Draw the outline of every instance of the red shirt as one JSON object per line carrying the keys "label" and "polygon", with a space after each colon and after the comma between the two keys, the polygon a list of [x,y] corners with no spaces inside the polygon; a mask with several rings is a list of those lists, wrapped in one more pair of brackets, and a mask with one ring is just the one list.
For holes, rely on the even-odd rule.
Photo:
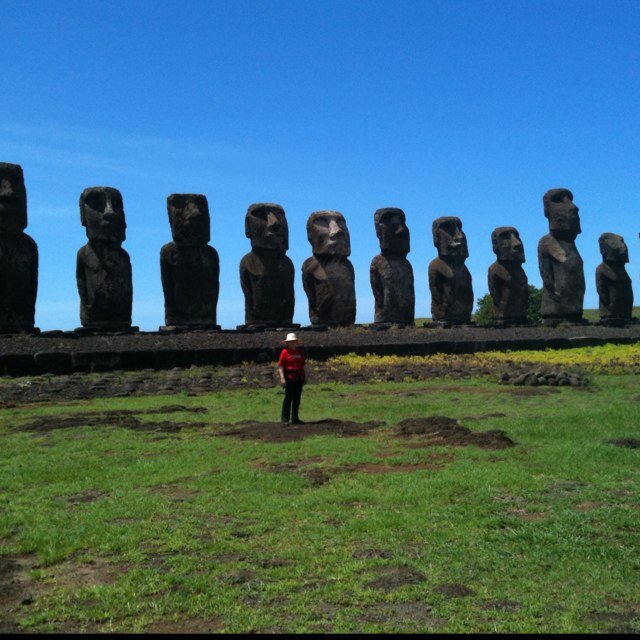
{"label": "red shirt", "polygon": [[285,348],[281,352],[278,362],[278,367],[282,367],[284,368],[287,379],[293,380],[300,379],[299,372],[304,372],[305,360],[302,351],[296,348]]}

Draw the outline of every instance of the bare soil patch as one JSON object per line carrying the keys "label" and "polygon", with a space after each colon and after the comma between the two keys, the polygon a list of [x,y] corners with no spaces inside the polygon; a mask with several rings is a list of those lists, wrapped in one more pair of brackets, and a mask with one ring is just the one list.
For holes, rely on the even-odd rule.
{"label": "bare soil patch", "polygon": [[505,599],[493,599],[495,600],[490,600],[482,604],[481,607],[488,610],[496,610],[506,612],[514,612],[520,609],[522,605],[516,601]]}
{"label": "bare soil patch", "polygon": [[[135,414],[155,413],[159,411],[147,412],[138,412],[127,410],[118,410],[116,411],[92,412],[84,412],[51,416],[40,416],[18,426],[15,430],[28,432],[43,433],[61,429],[75,428],[91,426],[124,428],[136,431],[151,432],[178,432],[185,428],[201,428],[205,426],[204,422],[141,421]],[[172,411],[160,411],[159,413],[170,413]]]}
{"label": "bare soil patch", "polygon": [[70,504],[75,505],[92,502],[98,500],[107,494],[106,493],[96,489],[88,489],[68,497],[67,500]]}
{"label": "bare soil patch", "polygon": [[19,556],[0,556],[0,633],[15,633],[21,631],[17,619],[26,612],[24,608],[33,603],[40,591],[40,586],[32,582],[29,576],[29,571],[36,566],[37,561],[35,556],[27,555]]}
{"label": "bare soil patch", "polygon": [[[603,629],[606,633],[615,634],[638,634],[640,625],[640,610],[633,610],[615,611],[592,611],[586,617],[586,621],[592,624],[599,625],[608,625]],[[636,627],[632,624],[635,620],[639,627]]]}
{"label": "bare soil patch", "polygon": [[228,425],[236,428],[219,433],[218,435],[235,437],[241,440],[252,440],[266,442],[285,442],[298,441],[308,437],[319,435],[330,435],[344,437],[363,436],[385,423],[378,421],[359,423],[328,418],[319,421],[306,423],[299,425],[283,425],[279,422],[267,422],[245,421],[235,423]]}
{"label": "bare soil patch", "polygon": [[145,633],[172,634],[193,634],[216,633],[224,628],[222,622],[218,619],[214,617],[212,618],[187,618],[175,620],[160,620],[148,625],[145,629]]}
{"label": "bare soil patch", "polygon": [[426,576],[421,572],[410,567],[404,566],[392,566],[388,567],[383,567],[379,569],[379,576],[365,585],[370,588],[387,593],[404,586],[418,584],[426,580]]}
{"label": "bare soil patch", "polygon": [[458,583],[443,583],[434,587],[433,591],[449,598],[461,598],[475,595],[475,591],[468,586]]}
{"label": "bare soil patch", "polygon": [[434,630],[440,628],[446,621],[445,619],[434,615],[432,608],[424,602],[416,601],[411,602],[393,603],[379,603],[366,608],[360,618],[360,622],[379,624],[400,625],[405,628],[409,622],[413,626]]}
{"label": "bare soil patch", "polygon": [[620,439],[615,439],[606,441],[607,444],[612,444],[619,447],[635,449],[640,448],[640,439],[632,438],[624,438]]}
{"label": "bare soil patch", "polygon": [[44,575],[38,580],[34,580],[29,576],[32,569],[39,568],[36,555],[22,555],[10,556],[0,556],[0,633],[17,633],[21,630],[17,620],[27,614],[28,607],[45,595],[53,586],[75,590],[89,586],[114,584],[118,578],[129,570],[129,566],[111,563],[102,558],[96,558],[87,563],[80,563],[72,558],[46,568]]}
{"label": "bare soil patch", "polygon": [[381,474],[405,472],[409,472],[421,470],[433,470],[442,468],[443,464],[429,463],[410,463],[393,465],[380,463],[362,463],[345,466],[339,468],[340,471],[344,471],[364,473],[375,474]]}
{"label": "bare soil patch", "polygon": [[401,421],[397,426],[397,433],[399,437],[411,438],[420,437],[420,442],[427,446],[467,446],[472,445],[487,449],[503,449],[515,446],[514,441],[510,439],[503,430],[492,430],[481,432],[473,432],[459,423],[456,419],[444,416],[429,416],[431,417],[412,418]]}
{"label": "bare soil patch", "polygon": [[360,559],[364,560],[369,559],[390,559],[394,555],[390,551],[382,549],[370,548],[366,548],[364,549],[360,549],[353,552],[352,557],[355,559]]}
{"label": "bare soil patch", "polygon": [[76,589],[88,586],[114,584],[120,576],[128,572],[129,566],[110,562],[102,558],[96,557],[85,563],[80,563],[72,559],[64,561],[47,569],[47,577],[55,580],[56,585]]}

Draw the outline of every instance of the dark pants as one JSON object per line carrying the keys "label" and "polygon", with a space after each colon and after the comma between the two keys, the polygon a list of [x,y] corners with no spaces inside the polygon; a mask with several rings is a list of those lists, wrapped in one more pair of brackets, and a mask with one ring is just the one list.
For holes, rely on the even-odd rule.
{"label": "dark pants", "polygon": [[303,385],[303,381],[294,381],[286,380],[285,395],[282,407],[282,421],[287,423],[290,419],[290,415],[293,421],[297,421],[299,417],[298,413],[300,404]]}

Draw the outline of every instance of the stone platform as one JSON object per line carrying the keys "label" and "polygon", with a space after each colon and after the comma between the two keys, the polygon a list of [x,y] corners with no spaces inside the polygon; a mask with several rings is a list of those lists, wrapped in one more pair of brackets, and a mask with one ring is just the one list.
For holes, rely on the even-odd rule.
{"label": "stone platform", "polygon": [[[165,369],[195,365],[235,365],[244,362],[275,362],[287,330],[272,330],[250,333],[223,330],[219,332],[200,331],[172,334],[149,332],[121,335],[84,335],[73,332],[45,332],[34,334],[0,336],[0,373],[7,375],[35,375],[44,373],[65,374],[76,372],[124,370]],[[347,353],[387,355],[427,355],[437,353],[469,353],[492,350],[539,350],[601,345],[607,343],[629,344],[640,341],[640,325],[619,328],[596,326],[486,328],[482,327],[429,328],[415,327],[392,327],[383,331],[359,325],[348,328],[335,328],[319,331],[302,328],[297,333],[303,341],[308,358],[319,360]]]}

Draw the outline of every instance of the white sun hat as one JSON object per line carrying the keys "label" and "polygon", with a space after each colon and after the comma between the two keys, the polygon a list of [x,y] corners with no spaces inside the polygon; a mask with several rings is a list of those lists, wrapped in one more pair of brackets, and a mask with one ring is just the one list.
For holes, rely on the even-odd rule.
{"label": "white sun hat", "polygon": [[296,335],[295,333],[288,333],[287,336],[283,342],[294,342],[294,341],[298,342],[300,341]]}

